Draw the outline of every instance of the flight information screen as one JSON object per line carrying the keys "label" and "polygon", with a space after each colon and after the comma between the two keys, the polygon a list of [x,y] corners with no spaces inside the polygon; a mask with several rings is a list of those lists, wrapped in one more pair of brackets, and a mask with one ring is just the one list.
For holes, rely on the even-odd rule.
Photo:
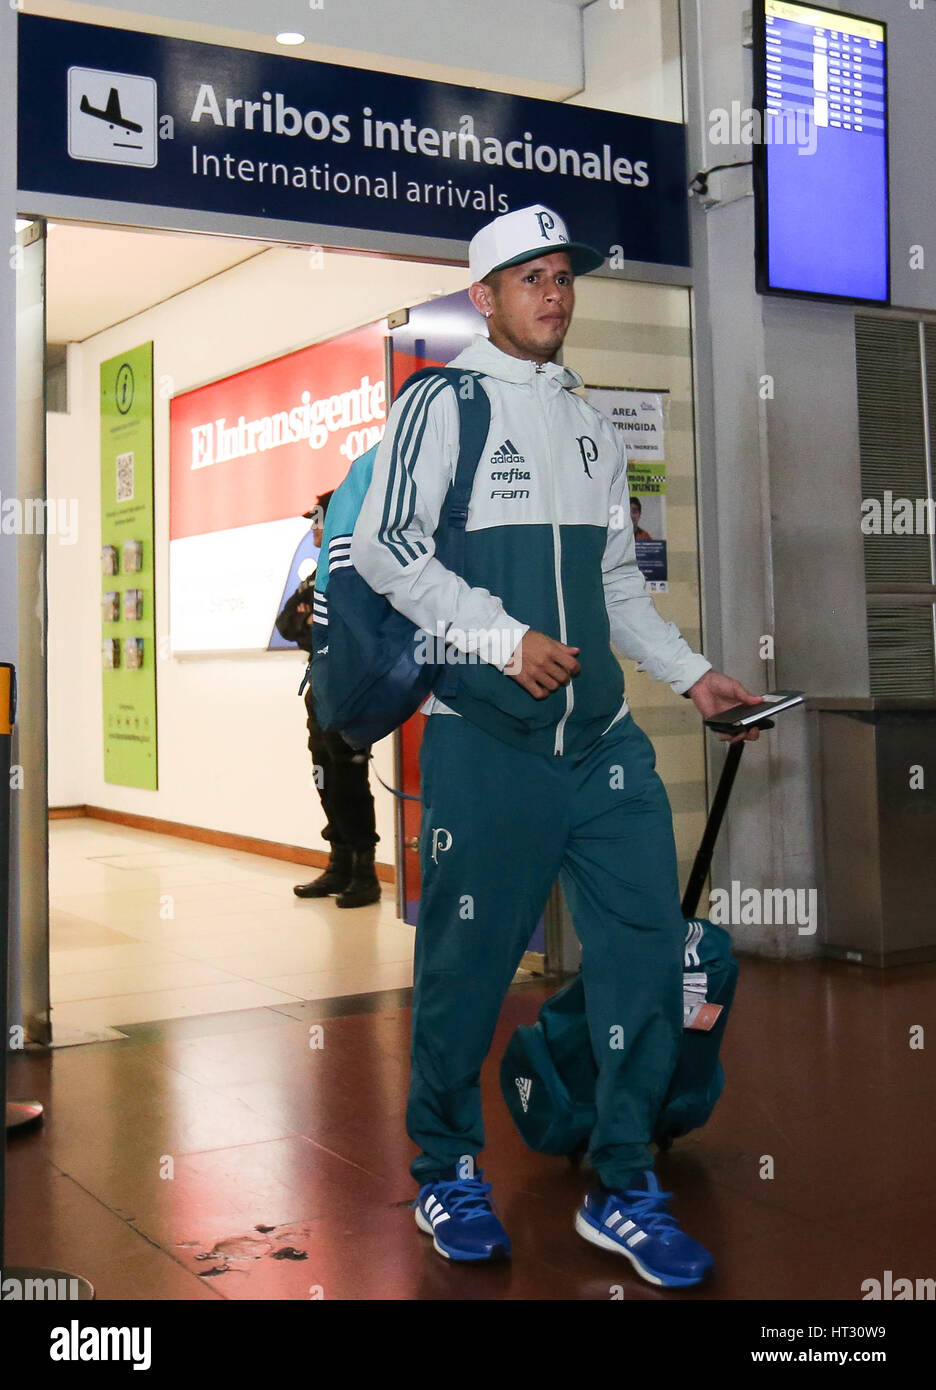
{"label": "flight information screen", "polygon": [[757,102],[763,116],[762,138],[755,146],[759,181],[758,289],[886,303],[889,293],[886,25],[791,0],[763,0],[763,27],[756,54]]}

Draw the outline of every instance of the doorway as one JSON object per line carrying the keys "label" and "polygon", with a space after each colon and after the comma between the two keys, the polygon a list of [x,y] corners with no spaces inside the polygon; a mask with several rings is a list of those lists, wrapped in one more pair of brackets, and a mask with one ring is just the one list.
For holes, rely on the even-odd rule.
{"label": "doorway", "polygon": [[[174,584],[194,582],[173,551],[171,477],[173,404],[217,380],[233,381],[235,395],[251,370],[282,362],[316,343],[338,346],[371,323],[381,345],[388,314],[461,287],[465,273],[456,268],[256,241],[56,222],[47,227],[48,409],[47,418],[48,496],[67,501],[78,521],[73,538],[47,536],[51,975],[56,1043],[112,1036],[124,1024],[253,1008],[289,1008],[298,1002],[408,987],[411,982],[412,928],[396,919],[393,889],[396,832],[393,799],[373,778],[383,895],[380,904],[340,913],[331,899],[300,901],[291,889],[320,873],[328,854],[298,687],[305,661],[295,648],[268,641],[299,534],[310,528],[300,515],[334,479],[321,473],[319,453],[309,448],[308,489],[295,497],[295,512],[280,552],[270,548],[273,597],[261,642],[248,635],[243,649],[193,650],[173,638]],[[101,753],[106,704],[101,637],[110,638],[98,594],[124,594],[131,577],[102,581],[101,367],[147,343],[152,343],[153,383],[154,659],[158,722],[158,776],[155,786],[131,785],[109,774]],[[375,769],[387,783],[394,782],[390,740],[375,750]],[[207,588],[206,608],[221,601]]]}
{"label": "doorway", "polygon": [[[302,666],[294,650],[172,656],[168,621],[169,402],[178,395],[410,308],[458,295],[466,277],[459,267],[214,236],[53,222],[48,228],[48,494],[75,502],[82,529],[71,546],[47,537],[48,594],[49,795],[52,823],[52,991],[58,1041],[80,1041],[127,1023],[253,1007],[288,1007],[300,1000],[404,987],[410,983],[412,902],[418,807],[400,803],[373,782],[386,887],[382,904],[349,921],[326,907],[312,930],[309,904],[292,901],[291,887],[325,856],[296,686]],[[154,506],[158,568],[156,598],[161,782],[155,791],[106,783],[101,766],[100,616],[94,600],[100,580],[99,374],[101,362],[144,341],[154,344]],[[697,645],[699,618],[688,291],[678,287],[585,279],[563,358],[592,388],[643,389],[663,402],[669,582],[656,603]],[[681,868],[690,860],[705,814],[703,748],[691,711],[676,710],[666,690],[628,671],[628,695],[638,720],[652,737],[672,800]],[[418,739],[376,749],[375,767],[385,782],[412,791]],[[399,916],[389,883],[396,869]]]}

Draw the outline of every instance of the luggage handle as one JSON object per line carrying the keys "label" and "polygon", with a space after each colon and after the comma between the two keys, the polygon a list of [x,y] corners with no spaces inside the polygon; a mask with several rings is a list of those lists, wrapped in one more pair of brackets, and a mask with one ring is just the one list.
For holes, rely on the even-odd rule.
{"label": "luggage handle", "polygon": [[[681,904],[681,912],[686,919],[695,916],[704,884],[709,872],[719,831],[731,793],[743,750],[745,741],[740,739],[730,744],[713,800],[700,846],[695,858]],[[772,727],[772,724],[762,723],[761,728]]]}

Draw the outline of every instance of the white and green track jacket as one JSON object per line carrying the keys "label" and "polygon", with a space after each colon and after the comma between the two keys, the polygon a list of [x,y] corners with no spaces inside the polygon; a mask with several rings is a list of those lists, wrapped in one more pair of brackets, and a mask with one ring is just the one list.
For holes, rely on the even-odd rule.
{"label": "white and green track jacket", "polygon": [[[448,365],[481,374],[491,405],[490,431],[475,474],[466,529],[464,570],[457,575],[435,558],[433,538],[459,453],[459,415],[454,393],[442,378],[418,382],[394,403],[374,464],[372,479],[354,529],[351,560],[367,583],[441,646],[446,641],[466,658],[457,665],[457,692],[443,703],[433,696],[424,711],[462,714],[504,741],[541,753],[578,755],[627,712],[623,675],[614,650],[682,694],[710,668],[710,662],[692,651],[677,628],[658,614],[638,566],[630,514],[626,456],[610,422],[572,391],[583,384],[577,373],[553,363],[540,365],[505,354],[480,335]],[[501,670],[528,627],[580,649],[581,673],[567,685],[538,701]]]}

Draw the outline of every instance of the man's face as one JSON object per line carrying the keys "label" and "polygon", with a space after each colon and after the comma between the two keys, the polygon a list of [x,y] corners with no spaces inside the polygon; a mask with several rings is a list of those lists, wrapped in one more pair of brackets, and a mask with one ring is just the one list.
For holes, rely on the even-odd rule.
{"label": "man's face", "polygon": [[322,544],[323,534],[323,524],[317,521],[312,524],[313,541],[316,547],[320,548]]}
{"label": "man's face", "polygon": [[640,525],[641,513],[641,506],[632,500],[630,501],[630,511],[632,523],[635,529]]}
{"label": "man's face", "polygon": [[478,283],[471,290],[472,301],[487,317],[489,334],[494,345],[514,356],[539,362],[552,361],[562,344],[570,324],[574,307],[574,280],[567,252],[553,252],[498,272],[493,287]]}

